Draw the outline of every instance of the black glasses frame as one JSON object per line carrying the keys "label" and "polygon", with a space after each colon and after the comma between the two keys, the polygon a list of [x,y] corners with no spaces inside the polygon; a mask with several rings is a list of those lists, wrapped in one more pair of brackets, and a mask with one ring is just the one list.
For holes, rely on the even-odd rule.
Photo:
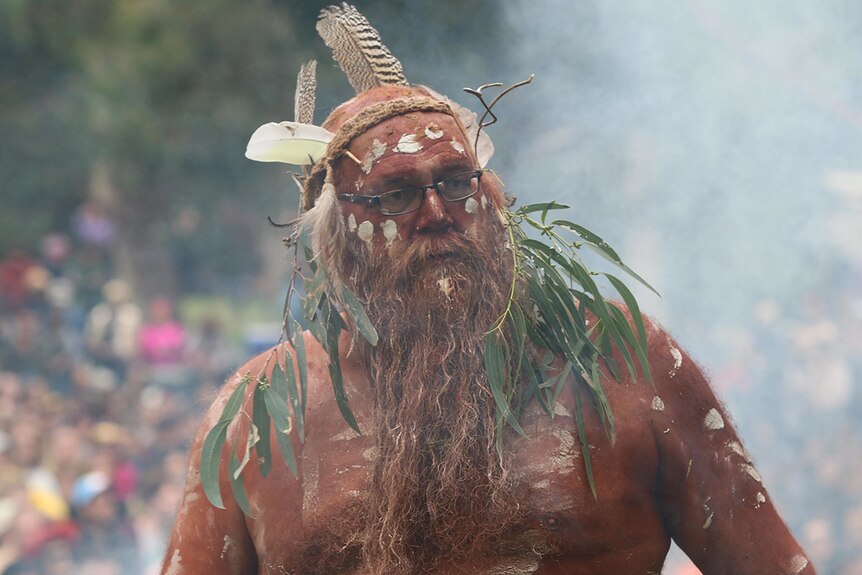
{"label": "black glasses frame", "polygon": [[[337,194],[337,198],[352,203],[362,204],[371,207],[377,207],[383,215],[401,215],[415,211],[419,209],[424,201],[426,191],[430,189],[434,189],[442,200],[448,202],[454,202],[463,201],[476,194],[481,188],[481,177],[485,171],[484,169],[478,169],[456,174],[448,177],[438,182],[422,186],[415,186],[394,190],[377,195],[371,196],[352,194]],[[468,175],[477,178],[477,182],[476,189],[465,196],[453,199],[449,199],[440,193],[440,186],[445,184],[451,180]],[[390,195],[405,192],[415,192],[420,194],[420,198],[418,203],[415,208],[395,212],[389,211],[382,207],[380,199]]]}

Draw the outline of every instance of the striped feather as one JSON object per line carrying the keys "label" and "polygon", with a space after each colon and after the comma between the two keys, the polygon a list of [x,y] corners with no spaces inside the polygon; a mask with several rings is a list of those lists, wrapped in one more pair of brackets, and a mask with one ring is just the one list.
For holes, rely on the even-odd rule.
{"label": "striped feather", "polygon": [[302,124],[313,124],[317,83],[316,78],[316,60],[311,60],[301,66],[297,79],[297,83],[295,97],[295,122]]}
{"label": "striped feather", "polygon": [[390,52],[382,42],[377,31],[356,8],[344,2],[341,7],[331,6],[322,10],[316,28],[326,44],[332,49],[334,58],[346,75],[351,85],[357,93],[382,85],[407,84],[401,64]]}

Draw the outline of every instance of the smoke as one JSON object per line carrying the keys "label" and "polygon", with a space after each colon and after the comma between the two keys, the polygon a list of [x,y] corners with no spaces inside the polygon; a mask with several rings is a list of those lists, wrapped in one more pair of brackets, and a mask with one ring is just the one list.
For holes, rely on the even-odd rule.
{"label": "smoke", "polygon": [[[838,572],[862,545],[862,499],[862,465],[862,424],[862,391],[856,381],[862,370],[862,172],[862,4],[855,0],[723,0],[639,0],[612,2],[558,0],[490,2],[474,0],[463,3],[411,3],[398,12],[383,4],[366,12],[414,82],[425,83],[475,109],[479,107],[460,88],[496,81],[510,84],[535,74],[533,83],[510,94],[497,105],[500,121],[488,129],[498,150],[490,165],[522,203],[555,199],[573,206],[569,216],[605,238],[627,262],[662,293],[661,300],[630,281],[645,311],[659,320],[703,366],[727,406],[782,515],[823,572]],[[431,10],[447,14],[438,28],[429,23]]]}
{"label": "smoke", "polygon": [[[861,394],[852,377],[860,372],[862,289],[862,85],[862,4],[854,0],[677,1],[589,2],[519,0],[500,4],[511,35],[499,60],[498,79],[508,83],[536,73],[533,85],[509,96],[501,105],[501,124],[490,129],[499,153],[492,163],[521,202],[555,199],[573,206],[572,217],[608,240],[630,265],[662,292],[661,300],[638,290],[644,310],[658,318],[711,374],[793,532],[813,546],[808,524],[821,516],[833,534],[842,530],[839,499],[862,505],[858,484],[831,499],[820,469],[829,463],[829,449],[843,432],[860,436],[852,405]],[[817,461],[806,461],[804,450],[825,446]]]}

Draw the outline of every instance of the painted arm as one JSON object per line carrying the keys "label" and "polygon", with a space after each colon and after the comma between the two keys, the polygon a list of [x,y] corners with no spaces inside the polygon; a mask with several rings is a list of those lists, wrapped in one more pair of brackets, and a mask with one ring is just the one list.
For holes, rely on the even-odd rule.
{"label": "painted arm", "polygon": [[174,575],[204,573],[254,574],[258,572],[257,557],[248,531],[243,513],[234,500],[227,476],[227,445],[232,443],[228,441],[223,451],[220,487],[225,509],[218,509],[209,502],[201,485],[199,469],[203,442],[207,433],[219,418],[225,402],[242,379],[237,373],[222,388],[209,410],[198,430],[191,452],[184,493],[170,538],[161,571],[162,575]]}
{"label": "painted arm", "polygon": [[665,409],[656,412],[653,425],[660,458],[657,497],[667,528],[675,541],[705,575],[733,574],[738,575],[771,573],[793,575],[815,575],[815,569],[778,514],[749,455],[745,450],[729,419],[701,371],[667,334],[657,329],[650,338],[650,353],[657,393]]}

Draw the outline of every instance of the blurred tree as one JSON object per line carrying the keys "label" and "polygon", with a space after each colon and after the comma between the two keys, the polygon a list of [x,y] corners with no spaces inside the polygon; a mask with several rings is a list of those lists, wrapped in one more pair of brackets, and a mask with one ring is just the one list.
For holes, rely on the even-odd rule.
{"label": "blurred tree", "polygon": [[[250,169],[242,151],[248,135],[263,122],[291,118],[295,74],[301,62],[314,57],[321,61],[317,121],[352,94],[313,27],[318,11],[330,2],[212,0],[206,3],[175,0],[5,0],[0,6],[0,188],[4,200],[0,218],[0,256],[13,247],[34,247],[45,232],[66,229],[71,212],[87,198],[107,205],[117,224],[118,234],[114,251],[118,272],[135,286],[139,298],[180,290],[233,291],[232,278],[256,272],[260,265],[258,247],[265,214],[294,208],[296,193],[283,175],[284,168]],[[357,2],[406,66],[411,80],[439,84],[445,75],[436,70],[424,74],[410,73],[414,58],[420,67],[436,65],[433,59],[443,53],[454,69],[481,69],[483,58],[459,59],[461,52],[494,55],[494,46],[477,49],[496,36],[491,0],[415,4],[403,1]],[[463,17],[482,13],[481,21]]]}

